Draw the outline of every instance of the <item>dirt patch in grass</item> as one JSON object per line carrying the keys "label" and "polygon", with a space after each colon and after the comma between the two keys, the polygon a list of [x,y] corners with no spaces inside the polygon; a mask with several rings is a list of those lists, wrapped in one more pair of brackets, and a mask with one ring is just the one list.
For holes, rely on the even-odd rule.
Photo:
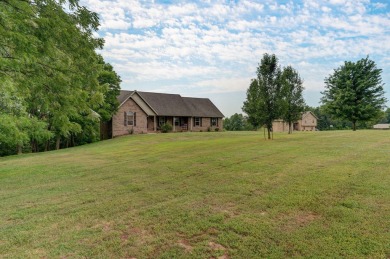
{"label": "dirt patch in grass", "polygon": [[229,259],[229,257],[227,253],[227,248],[220,244],[210,241],[208,244],[211,250],[221,252],[223,252],[223,255],[216,257],[218,259]]}
{"label": "dirt patch in grass", "polygon": [[229,202],[227,203],[218,203],[212,204],[212,210],[217,213],[221,213],[225,215],[225,217],[230,218],[236,217],[236,216],[240,214],[240,213],[237,208],[236,204]]}
{"label": "dirt patch in grass", "polygon": [[293,231],[299,228],[305,227],[314,221],[319,219],[320,217],[321,216],[313,212],[301,211],[300,212],[289,215],[282,217],[283,224],[281,224],[281,227],[283,231]]}
{"label": "dirt patch in grass", "polygon": [[[113,226],[113,223],[108,221],[101,221],[103,222],[99,222],[99,223],[94,225],[94,226],[91,227],[94,229],[100,229],[104,232],[108,232],[112,230]],[[77,229],[81,229],[81,226],[79,225],[76,226]]]}
{"label": "dirt patch in grass", "polygon": [[185,252],[190,253],[192,252],[193,248],[189,242],[188,240],[182,239],[177,242],[177,243],[180,247],[184,248]]}
{"label": "dirt patch in grass", "polygon": [[225,251],[226,249],[225,247],[217,243],[213,242],[209,242],[209,245],[212,250],[220,250]]}
{"label": "dirt patch in grass", "polygon": [[138,227],[129,227],[129,228],[121,233],[120,238],[122,242],[126,242],[130,240],[132,240],[133,245],[137,247],[140,247],[146,245],[149,241],[153,239],[153,235],[146,230]]}

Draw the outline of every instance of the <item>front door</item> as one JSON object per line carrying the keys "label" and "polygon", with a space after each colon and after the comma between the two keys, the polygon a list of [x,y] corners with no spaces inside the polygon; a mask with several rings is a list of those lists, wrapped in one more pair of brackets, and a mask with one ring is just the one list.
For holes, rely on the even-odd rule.
{"label": "front door", "polygon": [[188,131],[188,117],[181,117],[180,124],[183,131]]}

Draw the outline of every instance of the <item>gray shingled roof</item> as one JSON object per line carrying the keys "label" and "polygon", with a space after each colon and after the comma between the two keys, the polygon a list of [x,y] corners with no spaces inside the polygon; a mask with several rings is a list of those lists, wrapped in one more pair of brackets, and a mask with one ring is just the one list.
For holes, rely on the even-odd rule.
{"label": "gray shingled roof", "polygon": [[[152,93],[154,92],[140,92],[136,91],[146,103],[160,116],[181,116],[204,117],[225,117],[212,102],[207,98],[202,98],[182,97],[178,94]],[[121,90],[119,95],[117,98],[121,105],[134,91]]]}
{"label": "gray shingled roof", "polygon": [[117,96],[117,100],[118,100],[120,105],[135,91],[120,90],[120,94]]}
{"label": "gray shingled roof", "polygon": [[207,98],[198,98],[186,97],[182,97],[184,101],[190,109],[191,111],[191,115],[197,117],[224,117],[224,116],[214,104]]}
{"label": "gray shingled roof", "polygon": [[166,94],[160,93],[144,92],[140,92],[136,91],[159,116],[191,116],[191,111],[184,102],[182,97],[177,94]]}

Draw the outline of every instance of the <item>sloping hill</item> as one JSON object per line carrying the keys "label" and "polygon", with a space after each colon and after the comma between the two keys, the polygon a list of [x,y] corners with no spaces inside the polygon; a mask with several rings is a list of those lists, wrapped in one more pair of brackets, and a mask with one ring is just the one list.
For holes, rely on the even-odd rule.
{"label": "sloping hill", "polygon": [[304,132],[291,135],[277,133],[273,141],[264,140],[261,133],[252,132],[194,133],[135,135],[70,149],[37,154],[0,158],[0,257],[9,258],[81,258],[246,258],[308,256],[317,257],[390,257],[390,131],[339,131],[334,132]]}

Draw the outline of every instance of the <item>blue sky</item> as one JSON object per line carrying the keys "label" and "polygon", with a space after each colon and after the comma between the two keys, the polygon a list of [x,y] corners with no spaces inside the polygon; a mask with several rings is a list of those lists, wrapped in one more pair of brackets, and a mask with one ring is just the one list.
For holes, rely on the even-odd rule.
{"label": "blue sky", "polygon": [[104,38],[106,43],[101,53],[107,62],[111,63],[122,79],[122,89],[171,93],[178,93],[183,96],[206,97],[210,98],[226,116],[241,112],[247,89],[263,54],[268,53],[276,54],[282,66],[292,65],[299,72],[304,81],[306,103],[311,106],[318,106],[324,86],[324,79],[345,61],[355,61],[369,55],[383,71],[382,75],[387,99],[390,100],[390,2],[386,0],[348,0],[252,1],[169,1],[165,0],[155,1],[121,0],[106,1],[100,0],[82,0],[82,5],[99,14],[101,21],[101,28],[96,36]]}

